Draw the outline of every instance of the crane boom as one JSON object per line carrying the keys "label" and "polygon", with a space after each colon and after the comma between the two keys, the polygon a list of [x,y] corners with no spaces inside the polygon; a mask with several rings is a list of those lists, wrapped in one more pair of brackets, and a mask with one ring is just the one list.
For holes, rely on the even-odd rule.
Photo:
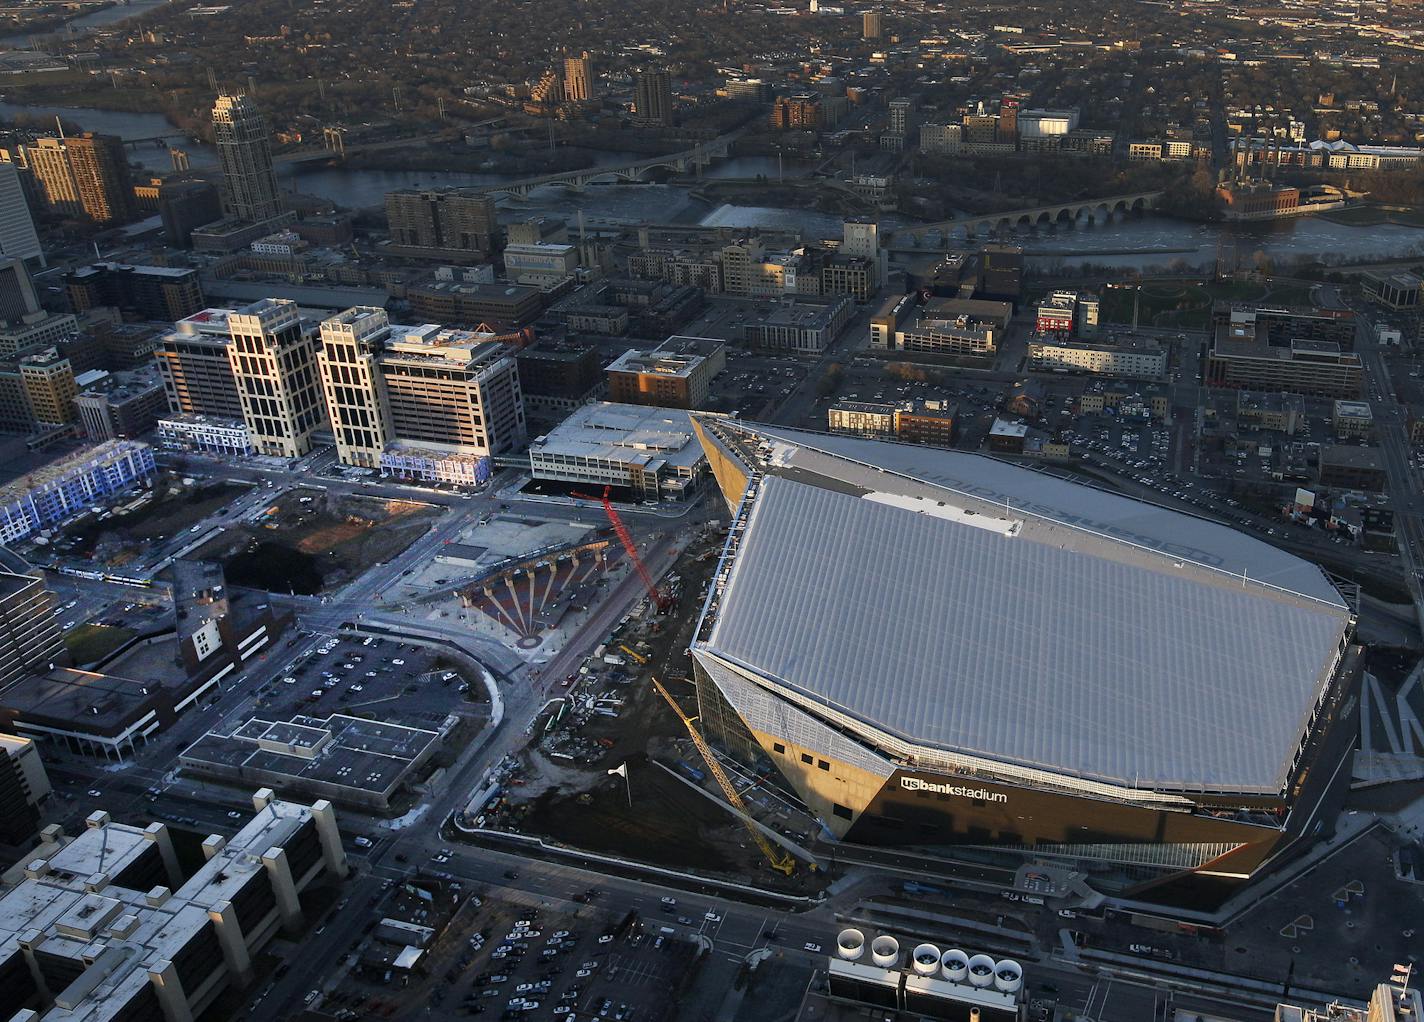
{"label": "crane boom", "polygon": [[575,492],[573,496],[580,499],[600,499],[604,510],[619,540],[629,557],[650,598],[659,611],[666,610],[674,601],[667,591],[658,588],[638,553],[632,537],[618,512],[611,501],[611,486],[605,486],[602,497],[598,498]]}
{"label": "crane boom", "polygon": [[694,724],[694,718],[688,717],[671,695],[655,677],[651,681],[656,690],[675,712],[689,733],[699,753],[729,802],[737,812],[743,824],[773,868],[789,877],[795,870],[795,859],[789,854],[775,846],[756,825],[739,794]]}

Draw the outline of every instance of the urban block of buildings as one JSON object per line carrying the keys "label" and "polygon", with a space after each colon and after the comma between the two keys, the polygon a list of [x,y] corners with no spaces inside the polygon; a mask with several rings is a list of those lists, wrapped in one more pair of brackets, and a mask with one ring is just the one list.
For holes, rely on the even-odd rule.
{"label": "urban block of buildings", "polygon": [[267,594],[227,587],[220,564],[179,559],[172,563],[174,615],[164,628],[118,650],[96,664],[68,667],[68,658],[37,662],[0,693],[0,723],[14,734],[60,744],[73,752],[121,762],[201,700],[214,694],[221,682],[273,642],[285,621],[275,613]]}
{"label": "urban block of buildings", "polygon": [[279,931],[293,936],[303,928],[317,887],[345,879],[348,869],[334,810],[326,800],[306,806],[278,800],[264,788],[253,796],[254,817],[230,838],[212,834],[203,842],[204,863],[185,876],[166,824],[139,827],[114,822],[106,811],[92,812],[83,832],[70,838],[54,826],[24,866],[18,882],[0,897],[0,975],[0,1012],[8,1018],[81,1018],[89,1022],[118,1022],[130,1019],[192,1019],[201,1015],[227,988],[249,985],[255,977],[254,959]]}
{"label": "urban block of buildings", "polygon": [[888,298],[871,321],[871,347],[878,350],[916,352],[987,361],[993,357],[1012,317],[1012,306],[1006,302],[975,299],[932,299],[921,305],[917,294]]}

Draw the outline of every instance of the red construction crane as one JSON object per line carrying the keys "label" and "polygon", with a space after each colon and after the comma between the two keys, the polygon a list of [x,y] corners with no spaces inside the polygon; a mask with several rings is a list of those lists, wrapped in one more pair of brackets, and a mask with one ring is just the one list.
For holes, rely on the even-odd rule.
{"label": "red construction crane", "polygon": [[[670,593],[657,587],[637,551],[631,535],[611,501],[611,487],[606,486],[601,499],[604,510],[622,545],[626,551],[649,596],[659,611],[666,610],[674,601]],[[574,494],[585,499],[598,499],[579,494]]]}

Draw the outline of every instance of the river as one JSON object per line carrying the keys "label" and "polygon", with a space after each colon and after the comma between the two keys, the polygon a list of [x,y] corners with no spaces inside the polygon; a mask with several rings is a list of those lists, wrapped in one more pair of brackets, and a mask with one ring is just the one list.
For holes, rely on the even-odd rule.
{"label": "river", "polygon": [[[1147,216],[1014,235],[1034,265],[1070,268],[1086,263],[1148,269],[1211,265],[1219,250],[1246,265],[1259,254],[1280,264],[1330,253],[1345,259],[1408,258],[1424,254],[1424,229],[1393,225],[1354,227],[1308,217],[1266,224],[1211,225]],[[686,188],[671,184],[594,184],[580,194],[560,187],[541,188],[525,198],[500,198],[500,217],[505,223],[543,214],[575,221],[581,212],[588,226],[675,223],[797,229],[809,238],[840,237],[842,220],[836,215],[804,209],[707,203],[691,196]],[[385,192],[396,189],[488,185],[511,179],[510,175],[476,172],[371,170],[312,164],[278,169],[284,187],[354,209],[380,207]],[[213,169],[218,162],[213,148],[183,139],[163,115],[0,102],[0,117],[10,119],[20,114],[49,119],[57,115],[82,128],[132,139],[168,136],[188,153],[193,169]],[[789,161],[779,166],[775,157],[747,156],[717,162],[703,172],[709,178],[795,177],[807,173],[813,164]],[[132,162],[156,173],[172,169],[167,149],[149,145],[130,150]],[[641,158],[637,153],[597,153],[597,164],[615,164]],[[909,222],[889,213],[879,218],[887,230]]]}
{"label": "river", "polygon": [[81,15],[67,22],[62,26],[49,32],[36,34],[23,34],[0,37],[0,48],[27,49],[36,40],[63,33],[77,34],[115,24],[142,14],[157,7],[162,6],[171,0],[132,0],[128,3],[121,3]]}

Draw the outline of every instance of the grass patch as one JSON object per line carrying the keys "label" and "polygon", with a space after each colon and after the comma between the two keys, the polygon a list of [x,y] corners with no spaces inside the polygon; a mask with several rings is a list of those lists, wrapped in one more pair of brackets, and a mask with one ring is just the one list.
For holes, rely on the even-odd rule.
{"label": "grass patch", "polygon": [[109,655],[137,634],[134,630],[128,628],[87,623],[78,626],[68,632],[64,637],[65,646],[77,664],[86,664],[98,661]]}
{"label": "grass patch", "polygon": [[1138,324],[1144,326],[1200,330],[1208,326],[1212,304],[1218,300],[1253,301],[1266,294],[1267,288],[1252,282],[1219,282],[1184,279],[1167,281],[1148,281],[1141,286],[1140,303],[1137,288],[1128,284],[1102,289],[1100,316],[1105,323],[1129,324],[1133,321],[1134,304],[1138,303]]}

